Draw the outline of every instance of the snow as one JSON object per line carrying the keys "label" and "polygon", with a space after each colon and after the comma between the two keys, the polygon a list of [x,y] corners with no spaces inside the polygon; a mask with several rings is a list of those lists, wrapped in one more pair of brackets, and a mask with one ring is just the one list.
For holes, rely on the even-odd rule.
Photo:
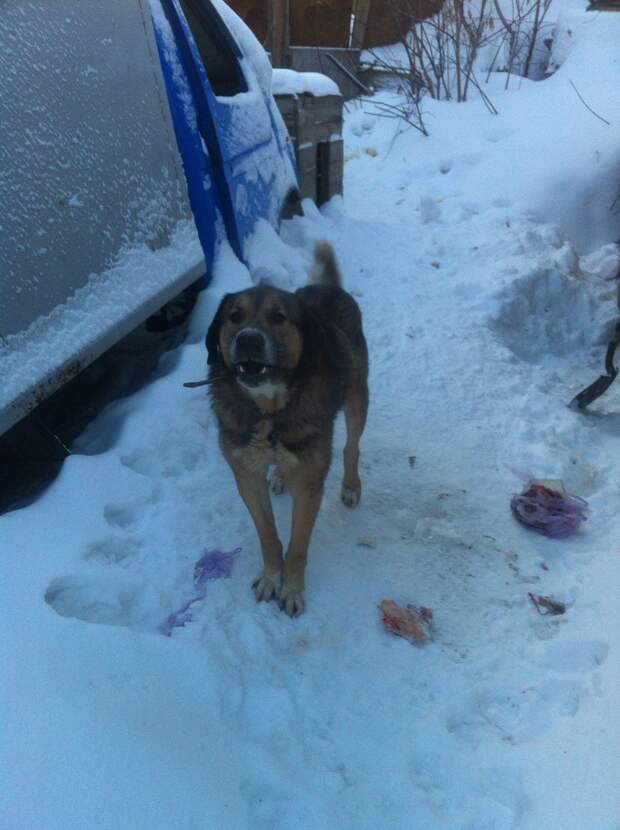
{"label": "snow", "polygon": [[561,9],[554,24],[553,35],[553,40],[549,62],[548,71],[553,72],[564,63],[573,48],[573,44],[579,40],[582,28],[588,26],[592,21],[593,15],[585,10],[583,4],[577,0],[572,0],[557,8]]}
{"label": "snow", "polygon": [[[280,236],[262,222],[248,248],[249,269],[224,244],[215,266],[215,281],[199,298],[187,342],[164,361],[162,376],[137,394],[112,404],[81,436],[54,484],[32,506],[0,517],[0,601],[4,616],[0,709],[6,716],[0,756],[1,830],[133,829],[191,830],[377,830],[617,830],[620,811],[620,691],[618,682],[620,479],[614,454],[620,431],[618,383],[585,414],[567,409],[569,398],[598,375],[615,309],[613,275],[618,219],[607,215],[608,179],[620,163],[617,38],[620,20],[594,16],[554,78],[491,94],[500,114],[492,117],[477,100],[461,105],[428,102],[429,139],[351,103],[345,122],[345,196],[285,223]],[[371,360],[369,420],[362,443],[363,503],[352,513],[339,500],[344,425],[337,424],[334,461],[309,552],[306,614],[293,622],[272,604],[255,605],[249,585],[260,566],[256,535],[217,445],[217,432],[202,389],[184,390],[181,383],[205,377],[204,333],[222,295],[265,279],[288,290],[305,282],[315,239],[334,243],[347,286],[362,307]],[[513,520],[508,503],[530,476],[559,479],[591,505],[591,516],[578,536],[559,542],[530,533]],[[164,638],[157,627],[187,600],[194,564],[207,549],[241,549],[230,578],[213,581],[189,624]],[[384,632],[376,605],[384,599],[433,608],[435,639],[417,648]],[[562,617],[539,616],[527,591],[554,596],[569,606]],[[283,540],[290,529],[290,497],[273,499]],[[568,78],[612,125],[606,128],[575,99]],[[116,436],[99,452],[101,434]]]}
{"label": "snow", "polygon": [[272,95],[294,95],[309,94],[315,97],[320,97],[334,95],[340,96],[340,91],[336,83],[328,77],[320,73],[312,72],[297,72],[291,69],[273,69]]}
{"label": "snow", "polygon": [[[570,58],[544,83],[522,80],[516,93],[504,90],[505,74],[493,75],[485,90],[500,113],[491,117],[481,101],[470,101],[463,116],[460,103],[438,103],[425,97],[421,105],[433,141],[424,143],[407,134],[392,147],[389,165],[399,157],[403,205],[410,205],[412,200],[423,200],[422,212],[426,215],[432,202],[451,213],[459,202],[459,193],[476,194],[476,198],[499,208],[506,205],[531,214],[540,222],[553,223],[579,253],[587,253],[618,237],[618,208],[610,209],[618,196],[618,170],[620,166],[620,97],[615,92],[620,86],[620,54],[616,46],[620,37],[620,21],[615,14],[592,16],[573,43]],[[364,105],[350,116],[348,154],[376,153],[377,129],[368,132],[372,121]],[[385,140],[394,133],[389,123],[384,123],[380,129]],[[388,103],[398,103],[398,95],[385,92],[381,95]],[[608,123],[601,120],[582,104],[573,86],[592,109]],[[438,167],[445,175],[434,176]]]}

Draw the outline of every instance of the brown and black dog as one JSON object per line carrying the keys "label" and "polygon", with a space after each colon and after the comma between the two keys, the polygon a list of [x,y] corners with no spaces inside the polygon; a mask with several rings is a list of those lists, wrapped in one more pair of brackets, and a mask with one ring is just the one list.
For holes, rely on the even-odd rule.
{"label": "brown and black dog", "polygon": [[[206,336],[212,407],[219,423],[220,447],[233,472],[239,491],[256,525],[265,566],[253,584],[257,601],[279,598],[280,607],[293,617],[304,612],[304,577],[309,541],[322,499],[325,478],[330,467],[334,422],[337,412],[343,407],[347,431],[341,496],[346,506],[355,507],[360,500],[361,484],[358,471],[359,443],[365,424],[368,404],[368,353],[359,309],[354,299],[343,289],[333,250],[328,243],[317,243],[310,285],[291,293],[264,285],[224,296]],[[268,469],[275,464],[270,483],[275,494],[287,487],[294,498],[291,536],[285,558],[274,520],[267,480]]]}

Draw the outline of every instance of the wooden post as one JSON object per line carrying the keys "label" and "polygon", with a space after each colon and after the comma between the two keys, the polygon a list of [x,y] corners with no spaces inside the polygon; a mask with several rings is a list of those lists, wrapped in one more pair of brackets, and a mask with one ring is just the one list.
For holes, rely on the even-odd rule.
{"label": "wooden post", "polygon": [[370,10],[370,0],[354,0],[353,8],[354,22],[351,37],[350,47],[354,49],[363,49]]}
{"label": "wooden post", "polygon": [[285,65],[285,60],[290,38],[289,5],[289,0],[271,0],[271,30],[272,34],[271,43],[272,65],[275,67],[281,67]]}

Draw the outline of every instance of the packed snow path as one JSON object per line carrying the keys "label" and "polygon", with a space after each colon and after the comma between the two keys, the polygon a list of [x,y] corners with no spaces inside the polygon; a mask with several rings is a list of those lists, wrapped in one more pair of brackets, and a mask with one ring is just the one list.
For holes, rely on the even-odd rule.
{"label": "packed snow path", "polygon": [[[3,670],[1,711],[10,712],[3,734],[1,830],[294,830],[584,830],[617,829],[620,719],[617,685],[620,477],[615,460],[620,432],[620,392],[616,386],[590,416],[573,413],[564,404],[598,373],[610,309],[600,309],[584,281],[573,278],[577,258],[561,233],[503,200],[478,198],[463,182],[484,155],[430,149],[420,165],[381,136],[385,126],[359,111],[350,116],[346,200],[287,223],[281,240],[263,226],[252,249],[252,273],[288,289],[303,284],[314,240],[327,237],[336,247],[347,285],[362,307],[371,360],[371,403],[362,456],[363,498],[356,512],[339,503],[343,425],[338,426],[333,465],[309,553],[306,614],[293,622],[273,604],[256,604],[249,586],[260,565],[255,532],[217,445],[216,431],[203,390],[183,390],[181,383],[204,376],[204,333],[222,293],[252,284],[249,272],[223,249],[213,286],[202,295],[194,316],[190,342],[165,359],[165,374],[141,393],[112,405],[83,435],[53,486],[31,507],[0,518],[0,545],[5,563],[0,592],[10,657]],[[582,533],[559,543],[527,532],[512,519],[508,500],[529,475],[563,479],[569,490],[588,499],[593,512]],[[241,549],[230,578],[209,583],[204,601],[193,606],[193,621],[166,639],[156,627],[187,599],[193,565],[206,548]],[[376,606],[384,597],[433,608],[435,639],[418,649],[383,632]],[[540,617],[528,599],[528,590],[564,600],[569,610],[561,617]],[[286,494],[274,502],[282,539],[288,538],[290,501]],[[500,129],[489,143],[510,139]]]}

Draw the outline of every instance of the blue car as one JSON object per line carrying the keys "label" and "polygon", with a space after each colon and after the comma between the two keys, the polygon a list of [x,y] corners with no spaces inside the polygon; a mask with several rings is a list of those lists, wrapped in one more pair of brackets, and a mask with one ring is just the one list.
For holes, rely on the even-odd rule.
{"label": "blue car", "polygon": [[0,433],[8,429],[41,401],[181,291],[198,280],[208,282],[217,248],[225,239],[242,261],[259,218],[276,226],[299,205],[292,145],[271,94],[271,68],[268,57],[244,23],[220,0],[65,0],[61,5],[10,0],[0,18],[0,54],[3,58],[0,94]]}

